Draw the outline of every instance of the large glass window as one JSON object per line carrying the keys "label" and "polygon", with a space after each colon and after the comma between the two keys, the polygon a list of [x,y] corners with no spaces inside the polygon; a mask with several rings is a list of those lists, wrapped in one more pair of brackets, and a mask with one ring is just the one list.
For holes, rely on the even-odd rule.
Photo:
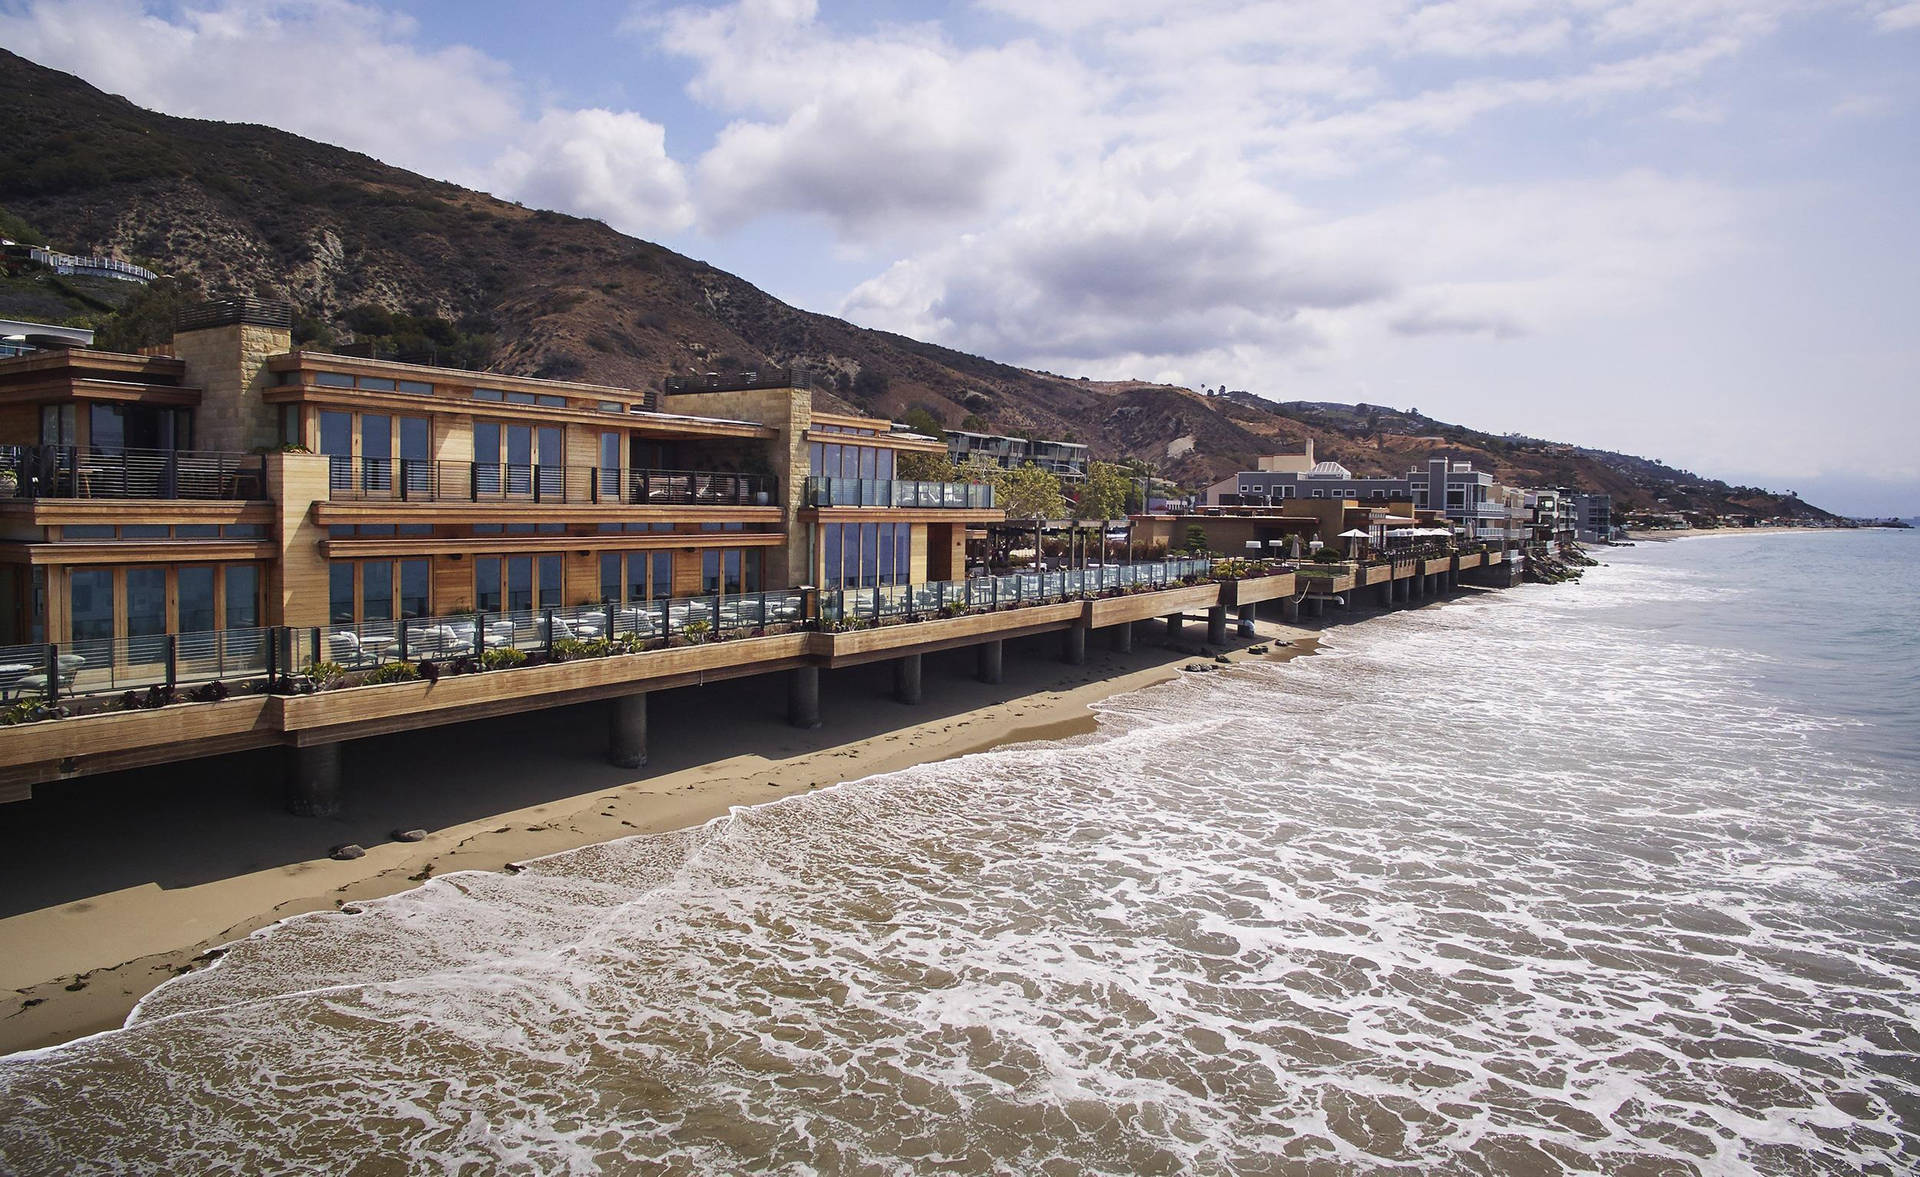
{"label": "large glass window", "polygon": [[763,549],[747,549],[744,554],[744,591],[751,593],[762,591],[764,586],[763,567]]}
{"label": "large glass window", "polygon": [[562,586],[562,557],[556,554],[538,557],[539,583],[539,608],[557,608],[565,603]]}
{"label": "large glass window", "polygon": [[598,490],[601,501],[622,501],[620,482],[620,451],[621,433],[605,430],[599,434],[599,459]]}
{"label": "large glass window", "polygon": [[260,591],[260,569],[247,563],[224,566],[225,624],[227,628],[254,628],[260,625],[259,599]]}
{"label": "large glass window", "polygon": [[70,574],[70,592],[69,611],[72,641],[83,641],[112,639],[114,630],[114,592],[112,571],[104,569],[75,569]]}
{"label": "large glass window", "polygon": [[409,618],[427,616],[429,612],[430,590],[430,562],[423,559],[399,561],[399,584],[401,616]]}
{"label": "large glass window", "polygon": [[668,551],[657,551],[651,554],[652,571],[651,598],[658,600],[672,597],[672,554]]}
{"label": "large glass window", "polygon": [[512,556],[505,559],[507,577],[506,609],[516,612],[529,611],[534,607],[533,592],[533,559],[528,556]]}
{"label": "large glass window", "polygon": [[520,494],[530,494],[532,487],[532,455],[533,433],[532,426],[509,424],[504,427],[506,474],[506,487],[509,493]]}
{"label": "large glass window", "polygon": [[895,453],[891,450],[882,449],[875,452],[875,477],[884,480],[892,480],[895,476]]}
{"label": "large glass window", "polygon": [[479,557],[474,560],[475,576],[475,605],[479,612],[498,612],[502,606],[501,559],[497,557]]}
{"label": "large glass window", "polygon": [[215,586],[216,570],[210,566],[181,567],[177,570],[178,632],[197,632],[215,629]]}
{"label": "large glass window", "polygon": [[702,594],[713,594],[720,590],[720,551],[716,549],[703,549],[702,554]]}
{"label": "large glass window", "polygon": [[604,602],[621,600],[624,581],[622,569],[623,558],[620,553],[605,552],[600,555],[600,599]]}
{"label": "large glass window", "polygon": [[350,413],[324,409],[319,415],[319,432],[320,452],[330,457],[330,485],[335,492],[351,488],[352,417]]}
{"label": "large glass window", "polygon": [[332,625],[353,624],[355,618],[354,585],[354,565],[348,561],[334,561],[329,563],[329,614]]}
{"label": "large glass window", "polygon": [[740,594],[743,590],[742,550],[738,549],[728,549],[723,554],[723,590],[729,594]]}
{"label": "large glass window", "polygon": [[135,567],[126,570],[127,614],[127,630],[129,653],[134,658],[158,658],[163,654],[154,640],[168,631],[168,616],[166,591],[167,573],[164,567]]}
{"label": "large glass window", "polygon": [[911,578],[911,541],[912,525],[902,523],[895,526],[894,583],[909,583]]}
{"label": "large glass window", "polygon": [[416,417],[399,418],[399,458],[401,462],[402,485],[409,496],[419,496],[432,487],[431,430],[428,418]]}
{"label": "large glass window", "polygon": [[867,447],[858,447],[859,461],[859,470],[858,477],[865,479],[875,479],[875,451]]}
{"label": "large glass window", "polygon": [[498,494],[502,487],[502,479],[499,465],[501,450],[501,427],[497,422],[477,421],[473,425],[474,447],[474,474],[476,490],[482,494]]}
{"label": "large glass window", "polygon": [[844,525],[830,523],[822,526],[823,551],[824,555],[823,588],[838,588],[844,584],[842,546]]}
{"label": "large glass window", "polygon": [[362,486],[369,491],[391,490],[393,429],[392,417],[365,413],[362,417]]}
{"label": "large glass window", "polygon": [[387,621],[393,619],[393,575],[394,569],[392,561],[367,561],[361,567],[362,616],[365,621]]}
{"label": "large glass window", "polygon": [[861,526],[862,533],[861,540],[860,584],[864,587],[871,587],[877,583],[878,563],[878,523],[869,523]]}
{"label": "large glass window", "polygon": [[564,497],[564,455],[562,431],[559,427],[545,426],[536,431],[539,493],[543,499],[556,500]]}

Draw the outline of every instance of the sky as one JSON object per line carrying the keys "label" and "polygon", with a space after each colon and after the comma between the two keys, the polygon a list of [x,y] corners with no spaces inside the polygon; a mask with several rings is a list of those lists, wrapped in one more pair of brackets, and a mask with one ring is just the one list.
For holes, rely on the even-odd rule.
{"label": "sky", "polygon": [[1846,514],[1920,513],[1920,0],[1000,0],[906,4],[793,0],[383,4],[369,0],[209,0],[192,6],[111,0],[0,0],[0,45],[167,114],[271,124],[522,203],[587,216],[714,264],[802,307],[1051,372],[1410,408],[1464,425],[1634,452],[1727,481],[1790,490]]}

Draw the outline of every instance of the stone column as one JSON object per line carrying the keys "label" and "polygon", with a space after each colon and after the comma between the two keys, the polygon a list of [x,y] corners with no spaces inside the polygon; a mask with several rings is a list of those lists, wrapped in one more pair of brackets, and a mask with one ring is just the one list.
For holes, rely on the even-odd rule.
{"label": "stone column", "polygon": [[1070,625],[1063,633],[1061,660],[1068,665],[1082,665],[1085,661],[1088,626],[1083,620]]}
{"label": "stone column", "polygon": [[1225,645],[1227,639],[1227,608],[1222,605],[1213,605],[1207,611],[1207,644],[1215,646]]}
{"label": "stone column", "polygon": [[893,660],[893,696],[897,702],[914,705],[920,701],[922,693],[922,654],[914,653]]}
{"label": "stone column", "polygon": [[1110,641],[1112,650],[1119,653],[1131,653],[1133,649],[1133,622],[1124,622],[1111,628],[1110,633]]}
{"label": "stone column", "polygon": [[1167,637],[1171,640],[1180,638],[1185,615],[1179,613],[1169,615],[1165,618]]}
{"label": "stone column", "polygon": [[615,767],[631,769],[639,768],[647,764],[648,693],[641,691],[607,700],[608,730],[608,760]]}
{"label": "stone column", "polygon": [[1282,600],[1281,604],[1282,620],[1288,623],[1297,622],[1300,612],[1300,599],[1290,597]]}
{"label": "stone column", "polygon": [[819,668],[814,666],[796,667],[788,673],[788,721],[793,726],[808,730],[821,727],[820,703]]}
{"label": "stone column", "polygon": [[341,742],[291,747],[286,748],[285,785],[287,807],[296,816],[317,817],[335,817],[341,809]]}
{"label": "stone column", "polygon": [[1003,639],[995,639],[981,643],[977,647],[977,662],[976,677],[980,682],[992,685],[1001,684],[1003,677]]}
{"label": "stone column", "polygon": [[1257,618],[1257,604],[1250,603],[1239,606],[1237,612],[1238,628],[1241,635],[1250,637],[1256,635],[1255,623]]}

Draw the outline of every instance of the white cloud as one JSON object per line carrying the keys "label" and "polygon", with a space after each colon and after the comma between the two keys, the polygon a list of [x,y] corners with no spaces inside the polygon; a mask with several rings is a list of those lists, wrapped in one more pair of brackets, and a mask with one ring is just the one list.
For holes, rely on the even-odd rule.
{"label": "white cloud", "polygon": [[1910,29],[1920,28],[1920,0],[1908,0],[1908,2],[1889,7],[1878,13],[1875,19],[1878,27],[1886,31],[1902,31]]}
{"label": "white cloud", "polygon": [[618,227],[674,231],[688,226],[695,218],[687,183],[680,166],[666,154],[664,127],[631,113],[596,110],[549,111],[491,166],[494,187],[525,202],[598,218]]}
{"label": "white cloud", "polygon": [[230,0],[216,7],[183,9],[173,18],[153,14],[134,0],[35,0],[19,11],[0,13],[0,43],[43,65],[65,70],[144,106],[180,116],[265,124],[360,151],[394,165],[518,198],[601,217],[633,233],[672,230],[690,220],[684,178],[662,149],[663,129],[631,113],[581,111],[532,114],[510,67],[468,47],[420,48],[413,20],[354,0]]}

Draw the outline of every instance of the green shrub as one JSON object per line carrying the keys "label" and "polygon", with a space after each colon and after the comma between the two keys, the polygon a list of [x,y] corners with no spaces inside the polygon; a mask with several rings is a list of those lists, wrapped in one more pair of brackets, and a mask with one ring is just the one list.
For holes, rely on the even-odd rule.
{"label": "green shrub", "polygon": [[507,669],[523,665],[527,660],[527,655],[516,648],[504,647],[485,650],[480,659],[482,667],[487,670]]}
{"label": "green shrub", "polygon": [[365,683],[369,685],[414,681],[420,679],[420,672],[414,664],[405,662],[390,662],[377,667],[366,676]]}
{"label": "green shrub", "polygon": [[691,642],[698,643],[707,641],[712,632],[712,623],[701,620],[686,622],[682,628],[682,633]]}
{"label": "green shrub", "polygon": [[316,687],[320,689],[326,689],[339,683],[345,674],[345,669],[341,664],[331,661],[322,661],[314,664],[309,673]]}
{"label": "green shrub", "polygon": [[22,700],[0,708],[0,726],[9,726],[38,721],[46,717],[44,704],[36,700]]}

